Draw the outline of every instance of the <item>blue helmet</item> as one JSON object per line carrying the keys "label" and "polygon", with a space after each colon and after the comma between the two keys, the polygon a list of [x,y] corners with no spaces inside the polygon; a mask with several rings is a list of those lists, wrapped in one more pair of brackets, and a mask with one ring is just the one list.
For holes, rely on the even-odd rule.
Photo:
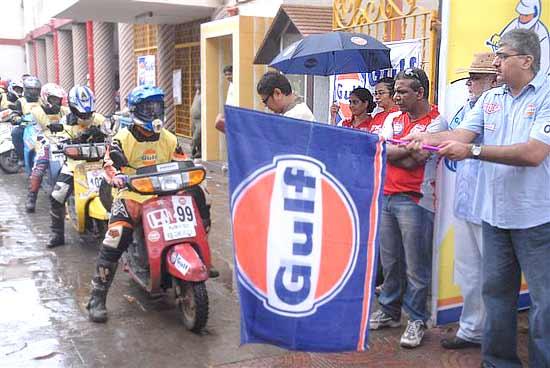
{"label": "blue helmet", "polygon": [[76,85],[69,90],[68,103],[69,107],[72,113],[82,120],[89,120],[92,116],[95,111],[95,100],[94,95],[90,88],[86,86],[82,86]]}
{"label": "blue helmet", "polygon": [[130,93],[127,100],[129,109],[133,117],[136,124],[149,131],[159,132],[164,118],[164,93],[162,89],[158,87],[149,85],[135,87]]}

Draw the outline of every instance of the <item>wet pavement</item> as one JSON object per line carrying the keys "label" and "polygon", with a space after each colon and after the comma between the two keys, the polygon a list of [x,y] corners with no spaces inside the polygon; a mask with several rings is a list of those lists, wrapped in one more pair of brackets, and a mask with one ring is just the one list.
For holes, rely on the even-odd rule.
{"label": "wet pavement", "polygon": [[[445,351],[439,347],[439,339],[452,333],[455,326],[430,329],[421,348],[410,351],[398,347],[401,329],[384,330],[371,333],[370,351],[366,353],[332,354],[291,353],[277,348],[263,345],[251,345],[239,347],[239,313],[237,297],[234,287],[227,196],[227,178],[221,174],[221,165],[214,163],[208,165],[209,188],[213,199],[213,221],[210,239],[215,265],[221,272],[221,278],[207,281],[210,300],[210,316],[205,333],[197,335],[187,331],[180,322],[171,291],[160,299],[150,299],[120,267],[108,298],[109,321],[105,324],[94,324],[88,321],[85,306],[87,302],[98,246],[92,240],[83,240],[68,226],[66,233],[67,245],[50,250],[45,247],[49,228],[48,203],[45,193],[41,191],[35,214],[25,214],[24,207],[26,182],[23,175],[0,175],[0,367],[266,367],[479,367],[479,349],[469,349],[462,351]],[[524,360],[527,355],[526,333],[527,329],[526,314],[522,313],[520,320],[520,354]]]}

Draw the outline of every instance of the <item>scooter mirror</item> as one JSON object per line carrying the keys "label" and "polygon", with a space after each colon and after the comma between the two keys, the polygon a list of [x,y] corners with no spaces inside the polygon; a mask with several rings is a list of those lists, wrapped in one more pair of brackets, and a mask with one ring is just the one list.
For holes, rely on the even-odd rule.
{"label": "scooter mirror", "polygon": [[62,124],[58,123],[52,123],[48,125],[48,129],[53,133],[59,133],[64,131],[64,128]]}
{"label": "scooter mirror", "polygon": [[125,157],[123,153],[117,150],[114,150],[109,153],[110,158],[113,162],[115,166],[115,167],[119,168],[121,167],[128,166],[128,161],[126,157]]}

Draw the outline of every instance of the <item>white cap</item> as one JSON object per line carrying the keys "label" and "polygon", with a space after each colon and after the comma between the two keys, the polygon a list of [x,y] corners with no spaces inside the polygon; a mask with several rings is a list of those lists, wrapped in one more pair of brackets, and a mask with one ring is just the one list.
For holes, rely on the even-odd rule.
{"label": "white cap", "polygon": [[541,4],[540,0],[520,0],[516,8],[516,12],[521,15],[527,15],[534,14],[539,17],[541,9]]}

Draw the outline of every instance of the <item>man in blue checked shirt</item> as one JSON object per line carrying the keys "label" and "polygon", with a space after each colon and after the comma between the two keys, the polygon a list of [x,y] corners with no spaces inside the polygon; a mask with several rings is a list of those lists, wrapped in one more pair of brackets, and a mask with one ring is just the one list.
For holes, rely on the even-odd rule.
{"label": "man in blue checked shirt", "polygon": [[[550,85],[544,72],[540,72],[540,44],[537,34],[529,30],[516,29],[502,36],[493,64],[497,70],[497,81],[504,84],[483,94],[472,110],[467,114],[457,130],[432,134],[412,134],[404,138],[412,141],[407,147],[412,150],[421,149],[421,144],[439,145],[441,155],[454,160],[472,158],[481,160],[479,192],[475,200],[479,202],[484,247],[482,281],[482,293],[487,315],[482,344],[483,367],[522,367],[517,352],[517,310],[522,271],[526,277],[532,302],[529,321],[529,367],[550,367],[550,273],[548,267],[550,252]],[[470,144],[478,136],[482,136],[482,144]]]}

